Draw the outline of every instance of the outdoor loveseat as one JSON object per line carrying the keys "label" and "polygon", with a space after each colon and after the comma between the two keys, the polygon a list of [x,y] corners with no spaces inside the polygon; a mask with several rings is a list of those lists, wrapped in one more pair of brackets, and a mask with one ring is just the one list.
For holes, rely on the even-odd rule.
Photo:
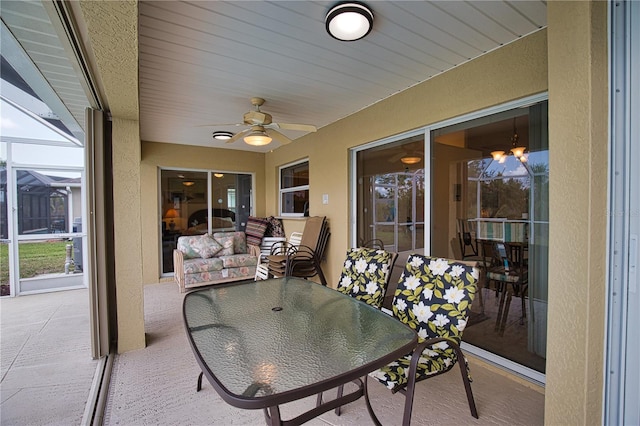
{"label": "outdoor loveseat", "polygon": [[238,231],[236,232],[217,232],[212,235],[207,234],[178,237],[177,246],[173,253],[174,263],[174,277],[182,293],[189,288],[201,286],[249,279],[253,279],[260,255],[260,246],[248,244],[245,232]]}

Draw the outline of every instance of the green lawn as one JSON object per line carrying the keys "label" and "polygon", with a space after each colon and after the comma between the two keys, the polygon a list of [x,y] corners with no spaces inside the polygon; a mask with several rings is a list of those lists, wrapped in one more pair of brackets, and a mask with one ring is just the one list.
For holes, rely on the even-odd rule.
{"label": "green lawn", "polygon": [[[23,242],[19,244],[20,272],[21,278],[30,278],[41,274],[58,273],[65,273],[64,268],[66,256],[66,245],[72,243],[66,240],[46,240],[48,241],[28,242]],[[0,244],[0,282],[3,286],[8,284],[9,277],[8,256],[8,246],[5,244]],[[73,271],[72,265],[69,272]]]}

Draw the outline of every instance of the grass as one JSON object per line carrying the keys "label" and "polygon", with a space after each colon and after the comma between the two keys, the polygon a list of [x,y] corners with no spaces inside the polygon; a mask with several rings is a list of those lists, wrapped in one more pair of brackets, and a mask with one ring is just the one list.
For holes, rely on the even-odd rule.
{"label": "grass", "polygon": [[[66,245],[72,243],[66,240],[46,240],[48,241],[23,242],[19,244],[20,272],[21,278],[31,278],[42,274],[59,273],[65,273],[64,269],[66,257]],[[4,286],[8,288],[9,278],[8,245],[4,244],[0,244],[0,284],[2,284],[3,290],[2,295],[4,295]],[[70,272],[74,269],[72,264]]]}

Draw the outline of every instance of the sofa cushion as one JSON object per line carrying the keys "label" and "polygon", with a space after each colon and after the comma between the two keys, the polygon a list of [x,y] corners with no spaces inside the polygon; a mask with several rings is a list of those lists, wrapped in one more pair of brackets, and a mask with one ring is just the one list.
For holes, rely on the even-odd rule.
{"label": "sofa cushion", "polygon": [[248,266],[243,267],[224,269],[217,271],[209,271],[190,274],[185,274],[185,286],[193,286],[208,282],[217,281],[223,282],[228,281],[246,279],[252,279],[255,275],[255,266]]}
{"label": "sofa cushion", "polygon": [[237,231],[235,232],[217,232],[213,234],[213,237],[220,242],[221,242],[220,238],[231,236],[233,237],[233,253],[218,253],[219,256],[225,255],[238,254],[242,254],[247,253],[247,245],[245,233],[241,231]]}
{"label": "sofa cushion", "polygon": [[216,254],[219,256],[228,256],[234,254],[234,237],[232,233],[220,233],[220,236],[217,232],[214,236],[214,238],[221,246],[222,244],[222,249]]}
{"label": "sofa cushion", "polygon": [[185,275],[206,272],[219,271],[223,269],[223,260],[218,257],[214,257],[206,259],[200,258],[188,259],[184,261],[184,271]]}
{"label": "sofa cushion", "polygon": [[207,259],[213,257],[223,249],[223,245],[208,235],[205,234],[200,236],[200,238],[194,240],[192,244],[192,249],[204,259]]}
{"label": "sofa cushion", "polygon": [[258,257],[248,254],[235,254],[231,256],[220,256],[219,258],[222,262],[223,268],[232,268],[248,266],[256,266],[258,263]]}
{"label": "sofa cushion", "polygon": [[266,218],[260,218],[249,216],[245,230],[247,243],[250,244],[259,246],[266,231],[267,227],[269,223]]}
{"label": "sofa cushion", "polygon": [[200,239],[201,235],[194,235],[192,236],[182,236],[178,238],[177,245],[177,249],[182,252],[185,259],[190,259],[202,257],[194,249],[194,244]]}

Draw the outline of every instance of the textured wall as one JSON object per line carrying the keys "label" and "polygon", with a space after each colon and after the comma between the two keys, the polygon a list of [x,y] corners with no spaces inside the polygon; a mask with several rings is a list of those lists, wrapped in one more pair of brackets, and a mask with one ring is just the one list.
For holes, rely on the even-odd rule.
{"label": "textured wall", "polygon": [[607,97],[606,2],[557,2],[548,2],[549,72],[550,207],[549,297],[546,404],[545,424],[601,424],[602,409],[604,336],[607,185]]}
{"label": "textured wall", "polygon": [[113,119],[113,165],[115,276],[118,329],[118,353],[145,347],[142,275],[142,254],[141,209],[139,116],[138,91],[138,14],[137,1],[82,1],[74,5],[79,7],[83,17],[77,17],[82,24],[81,28],[91,61],[92,71],[98,79],[105,110],[109,111]]}
{"label": "textured wall", "polygon": [[139,120],[138,75],[138,5],[136,0],[122,1],[104,1],[84,0],[79,3],[91,42],[91,49],[96,67],[93,71],[97,73],[101,84],[102,94],[106,102],[105,109],[109,110],[113,116],[135,120]]}
{"label": "textured wall", "polygon": [[257,216],[265,216],[264,153],[210,148],[162,143],[143,142],[141,156],[141,186],[146,189],[142,194],[142,210],[146,219],[142,224],[142,236],[144,275],[143,279],[144,283],[158,283],[161,272],[158,241],[160,240],[159,229],[159,211],[160,201],[158,197],[159,183],[159,167],[178,169],[215,170],[243,173],[252,173],[256,176],[253,191],[255,200],[254,211]]}
{"label": "textured wall", "polygon": [[138,121],[118,118],[113,118],[113,192],[114,216],[114,238],[116,297],[118,320],[118,353],[145,347],[144,320],[144,305],[142,281],[142,243],[141,220],[140,142]]}
{"label": "textured wall", "polygon": [[[348,152],[349,148],[466,113],[530,95],[547,91],[547,56],[546,31],[542,30],[389,98],[333,124],[322,128],[317,132],[306,135],[293,143],[267,154],[266,168],[267,214],[274,214],[277,210],[278,191],[277,166],[308,156],[310,164],[310,214],[327,216],[330,222],[331,234],[324,271],[330,284],[335,287],[349,242],[349,181]],[[329,194],[329,205],[322,205],[322,194]]]}

